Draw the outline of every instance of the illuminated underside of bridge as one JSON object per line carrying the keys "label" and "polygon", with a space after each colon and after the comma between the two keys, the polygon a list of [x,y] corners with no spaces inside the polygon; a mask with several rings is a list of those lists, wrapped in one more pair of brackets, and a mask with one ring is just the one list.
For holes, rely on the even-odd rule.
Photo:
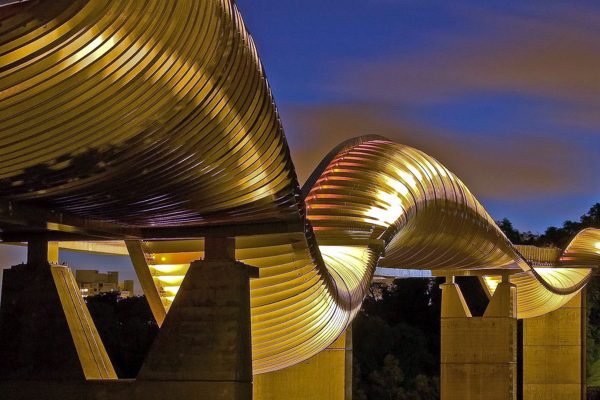
{"label": "illuminated underside of bridge", "polygon": [[600,261],[600,231],[589,229],[578,234],[564,251],[512,245],[466,186],[432,156],[379,136],[365,136],[346,141],[330,152],[301,189],[298,183],[280,120],[256,50],[233,1],[138,1],[56,0],[47,2],[32,1],[0,7],[0,235],[4,242],[58,241],[61,248],[117,254],[130,254],[154,315],[161,325],[193,261],[204,257],[204,237],[236,237],[235,258],[259,269],[259,276],[250,280],[252,370],[255,375],[288,368],[321,353],[346,331],[361,306],[376,267],[431,270],[439,275],[477,274],[491,297],[504,274],[517,287],[517,318],[535,318],[559,309],[579,293]]}

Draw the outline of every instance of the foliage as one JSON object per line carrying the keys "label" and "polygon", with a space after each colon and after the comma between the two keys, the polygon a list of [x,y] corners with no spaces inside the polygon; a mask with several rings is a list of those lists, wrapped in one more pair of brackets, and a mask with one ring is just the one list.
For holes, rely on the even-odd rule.
{"label": "foliage", "polygon": [[580,217],[579,221],[566,220],[561,227],[550,226],[544,233],[540,235],[535,234],[530,231],[526,232],[521,232],[515,228],[507,218],[497,221],[498,225],[513,244],[524,244],[540,246],[565,248],[577,233],[583,229],[591,227],[600,228],[600,203],[597,203],[589,209],[587,213]]}
{"label": "foliage", "polygon": [[361,311],[353,324],[354,361],[353,366],[353,387],[354,399],[419,400],[431,400],[439,398],[439,319],[441,294],[438,280],[410,279],[402,279],[387,287],[382,287],[380,297],[370,296],[366,298]]}
{"label": "foliage", "polygon": [[521,233],[517,229],[513,227],[511,221],[504,217],[501,221],[496,221],[497,224],[507,237],[513,244],[520,244],[522,240],[521,237]]}
{"label": "foliage", "polygon": [[158,331],[158,327],[154,319],[145,297],[139,296],[122,299],[118,299],[118,293],[114,292],[87,297],[86,302],[91,315],[119,378],[135,378]]}

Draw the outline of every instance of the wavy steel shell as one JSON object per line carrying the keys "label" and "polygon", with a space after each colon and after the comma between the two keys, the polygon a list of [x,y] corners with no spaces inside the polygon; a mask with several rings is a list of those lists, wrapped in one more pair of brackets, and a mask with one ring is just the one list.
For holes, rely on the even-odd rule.
{"label": "wavy steel shell", "polygon": [[[129,226],[172,226],[283,220],[306,223],[304,232],[238,237],[236,255],[246,263],[260,267],[260,278],[251,281],[253,359],[255,373],[267,372],[295,364],[321,351],[343,332],[359,308],[377,264],[388,267],[448,270],[469,269],[508,269],[523,271],[512,278],[518,286],[519,317],[529,317],[555,310],[581,288],[589,277],[590,266],[599,264],[598,231],[590,230],[580,234],[556,262],[537,267],[509,242],[465,185],[436,160],[417,150],[377,137],[357,138],[341,145],[325,157],[301,193],[266,79],[253,44],[232,1],[146,1],[58,0],[42,3],[36,1],[0,9],[0,198]],[[158,290],[163,307],[167,310],[192,260],[202,256],[202,241],[149,241],[142,244],[150,274],[150,290]],[[485,277],[486,287],[493,292],[495,277]]]}
{"label": "wavy steel shell", "polygon": [[41,204],[81,216],[132,225],[148,226],[194,224],[209,222],[297,218],[300,207],[295,176],[274,104],[252,41],[233,3],[226,1],[150,1],[57,0],[48,2],[35,1],[3,9],[0,30],[0,190],[4,199]]}
{"label": "wavy steel shell", "polygon": [[[589,267],[600,263],[600,251],[593,248],[600,245],[600,230],[590,229],[579,234],[562,255],[544,267],[535,267],[510,242],[464,184],[453,174],[433,158],[417,150],[380,138],[367,137],[352,141],[334,156],[330,156],[328,165],[320,175],[306,199],[308,217],[312,224],[319,242],[359,243],[381,237],[386,242],[384,256],[377,265],[387,267],[442,270],[479,269],[515,269],[522,272],[512,276],[510,280],[518,286],[518,314],[520,318],[534,317],[556,309],[570,300],[585,284],[591,275]],[[491,276],[483,279],[489,291],[493,293],[499,277]],[[585,256],[586,262],[567,263],[568,258],[578,261]]]}

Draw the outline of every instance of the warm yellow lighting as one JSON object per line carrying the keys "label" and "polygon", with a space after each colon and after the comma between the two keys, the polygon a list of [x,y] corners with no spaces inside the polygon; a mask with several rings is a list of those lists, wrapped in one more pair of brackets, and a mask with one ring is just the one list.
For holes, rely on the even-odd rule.
{"label": "warm yellow lighting", "polygon": [[384,179],[387,185],[388,185],[395,190],[395,191],[403,196],[409,195],[409,191],[407,187],[401,182],[388,176],[385,176]]}
{"label": "warm yellow lighting", "polygon": [[185,273],[189,267],[189,264],[165,264],[163,265],[149,265],[150,268],[154,270],[163,274],[172,274],[172,273],[177,271],[178,272],[180,271]]}
{"label": "warm yellow lighting", "polygon": [[423,179],[422,175],[417,168],[415,168],[412,164],[408,163],[407,162],[406,166],[413,174],[416,178],[418,181],[422,181]]}
{"label": "warm yellow lighting", "polygon": [[491,294],[493,294],[501,280],[493,277],[487,276],[483,278],[487,286],[490,293]]}
{"label": "warm yellow lighting", "polygon": [[395,168],[395,170],[399,177],[407,184],[412,188],[416,188],[417,184],[417,183],[413,175],[404,171],[399,168]]}
{"label": "warm yellow lighting", "polygon": [[365,212],[366,216],[372,218],[376,224],[383,226],[387,226],[395,222],[403,213],[402,201],[396,194],[392,194],[379,190],[376,195],[377,199],[387,204],[384,209],[378,206],[372,206]]}
{"label": "warm yellow lighting", "polygon": [[326,265],[340,276],[342,276],[349,290],[355,290],[359,288],[365,280],[365,275],[368,274],[368,270],[370,263],[370,254],[367,246],[319,246],[322,255]]}
{"label": "warm yellow lighting", "polygon": [[168,292],[172,295],[176,295],[180,288],[180,286],[163,286],[163,290],[166,292]]}
{"label": "warm yellow lighting", "polygon": [[158,276],[157,279],[161,282],[169,284],[174,284],[178,283],[179,284],[183,281],[184,275],[177,275],[173,276]]}
{"label": "warm yellow lighting", "polygon": [[574,285],[581,279],[577,273],[580,272],[585,276],[588,270],[582,269],[554,268],[546,267],[536,267],[535,270],[545,281],[551,285],[556,288],[568,288]]}

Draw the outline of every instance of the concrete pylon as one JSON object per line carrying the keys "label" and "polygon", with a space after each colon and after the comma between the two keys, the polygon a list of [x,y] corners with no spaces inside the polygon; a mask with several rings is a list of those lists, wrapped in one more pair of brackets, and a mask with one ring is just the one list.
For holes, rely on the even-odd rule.
{"label": "concrete pylon", "polygon": [[451,279],[442,286],[441,341],[441,400],[516,400],[517,368],[517,330],[516,307],[516,287],[505,278],[497,287],[483,317],[472,317],[458,285]]}
{"label": "concrete pylon", "polygon": [[265,374],[256,375],[254,379],[254,400],[277,400],[281,399],[292,400],[352,400],[352,341],[351,328],[343,334],[338,339],[328,347],[316,355],[294,366]]}
{"label": "concrete pylon", "polygon": [[580,292],[568,303],[556,311],[537,317],[523,320],[523,400],[551,399],[556,400],[584,400],[586,396],[586,351],[585,347],[586,325],[585,293]]}
{"label": "concrete pylon", "polygon": [[28,263],[15,266],[4,271],[0,317],[0,386],[0,393],[6,396],[19,396],[21,392],[3,390],[7,381],[44,380],[83,381],[87,379],[117,379],[116,374],[85,304],[69,267],[49,264],[58,262],[58,244],[41,240],[33,240],[28,245]]}
{"label": "concrete pylon", "polygon": [[252,399],[252,375],[250,293],[249,278],[258,276],[258,269],[234,260],[235,243],[233,238],[208,238],[205,247],[205,259],[192,263],[137,379],[136,385],[136,398],[153,399],[176,398],[180,399],[243,400]]}

